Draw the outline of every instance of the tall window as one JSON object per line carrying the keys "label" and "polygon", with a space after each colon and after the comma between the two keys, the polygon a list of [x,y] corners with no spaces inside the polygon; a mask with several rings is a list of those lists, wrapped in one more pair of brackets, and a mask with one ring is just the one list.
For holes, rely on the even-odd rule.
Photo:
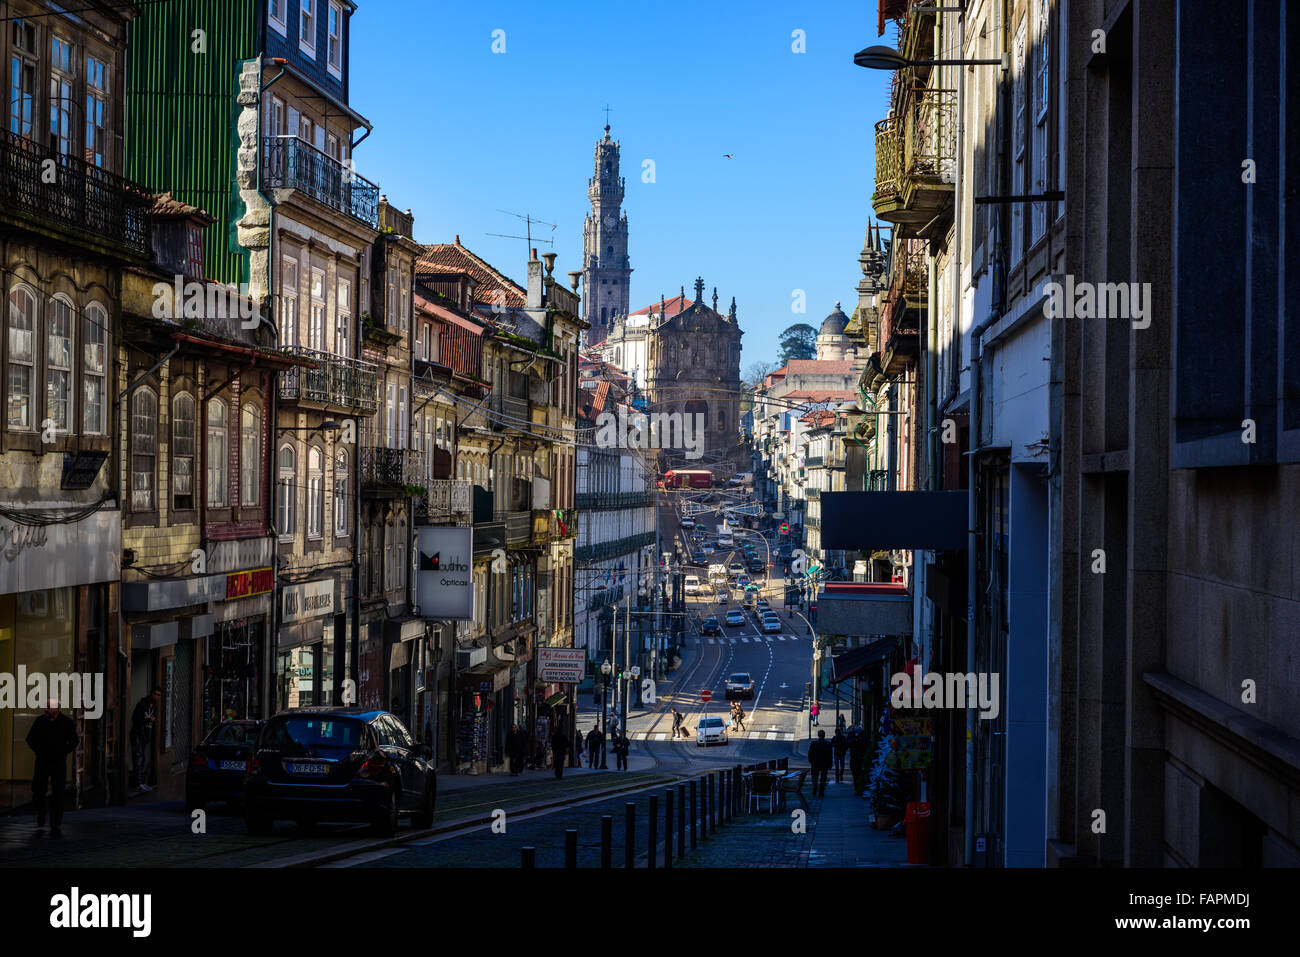
{"label": "tall window", "polygon": [[278,454],[278,468],[276,524],[281,538],[292,538],[296,531],[296,454],[292,445],[286,444],[280,447]]}
{"label": "tall window", "polygon": [[351,330],[351,280],[340,278],[337,282],[336,321],[334,353],[345,358],[350,355]]}
{"label": "tall window", "polygon": [[208,402],[207,417],[207,504],[211,507],[226,507],[229,502],[227,491],[228,421],[228,409],[224,400],[214,398]]}
{"label": "tall window", "polygon": [[138,512],[149,512],[155,510],[155,479],[156,469],[158,397],[156,392],[148,386],[141,386],[131,395],[131,510]]}
{"label": "tall window", "polygon": [[[1034,67],[1033,90],[1035,125],[1033,132],[1033,152],[1032,159],[1034,192],[1047,191],[1047,117],[1050,93],[1049,82],[1049,46],[1048,0],[1040,0],[1037,6],[1036,26],[1039,34],[1034,49]],[[1032,203],[1032,234],[1035,239],[1046,230],[1047,203]]]}
{"label": "tall window", "polygon": [[102,167],[107,150],[106,127],[106,115],[108,91],[107,76],[107,67],[102,61],[92,56],[87,56],[86,67],[85,161],[93,166]]}
{"label": "tall window", "polygon": [[286,4],[287,0],[268,0],[268,19],[270,23],[281,35],[285,35],[287,29],[286,18]]}
{"label": "tall window", "polygon": [[17,19],[13,25],[13,41],[10,69],[10,131],[30,139],[33,135],[37,76],[37,60],[36,29],[34,25]]}
{"label": "tall window", "polygon": [[327,64],[331,72],[341,75],[342,67],[342,32],[343,10],[341,5],[335,0],[330,0],[327,25]]}
{"label": "tall window", "polygon": [[280,324],[280,346],[299,345],[298,322],[298,265],[295,259],[284,258],[282,262],[281,293],[282,312]]}
{"label": "tall window", "polygon": [[57,431],[64,432],[68,431],[71,419],[69,406],[71,397],[73,308],[70,302],[60,296],[49,301],[47,308],[46,393],[46,415]]}
{"label": "tall window", "polygon": [[385,420],[384,448],[395,448],[396,432],[396,393],[395,384],[390,382],[386,387]]}
{"label": "tall window", "polygon": [[8,383],[8,424],[11,429],[29,430],[33,428],[32,392],[34,383],[36,302],[34,295],[25,287],[18,287],[11,292],[9,303],[9,360],[7,373]]}
{"label": "tall window", "polygon": [[407,399],[408,393],[407,388],[404,384],[398,391],[398,443],[397,448],[402,449],[408,448],[408,413]]}
{"label": "tall window", "polygon": [[397,327],[399,316],[398,293],[394,266],[390,259],[388,264],[387,277],[387,296],[385,324],[391,328]]}
{"label": "tall window", "polygon": [[261,472],[260,451],[260,409],[254,405],[244,405],[241,409],[240,442],[240,504],[244,506],[256,506],[260,498],[260,476]]}
{"label": "tall window", "polygon": [[180,392],[173,398],[171,419],[172,441],[170,453],[170,478],[174,509],[185,510],[194,508],[195,407],[194,397],[189,392]]}
{"label": "tall window", "polygon": [[51,36],[51,65],[49,108],[49,138],[51,151],[61,155],[72,155],[72,125],[71,114],[73,102],[74,63],[71,43],[57,36]]}
{"label": "tall window", "polygon": [[300,16],[299,20],[300,32],[300,47],[314,58],[316,43],[316,0],[300,0]]}
{"label": "tall window", "polygon": [[324,457],[320,446],[311,446],[308,455],[307,484],[307,534],[309,538],[317,539],[322,538],[324,499]]}
{"label": "tall window", "polygon": [[324,274],[322,270],[313,268],[311,274],[311,288],[310,321],[308,333],[308,344],[311,349],[323,352],[325,348],[324,335],[325,310],[324,291]]}
{"label": "tall window", "polygon": [[409,286],[409,277],[404,270],[400,277],[400,301],[401,329],[403,333],[409,334],[410,326],[411,298]]}
{"label": "tall window", "polygon": [[[1026,191],[1026,87],[1028,83],[1026,72],[1026,22],[1022,20],[1013,45],[1013,138],[1012,146],[1013,166],[1013,193],[1022,194]],[[1012,210],[1010,263],[1018,262],[1023,252],[1023,227],[1024,219],[1022,203],[1013,203]]]}
{"label": "tall window", "polygon": [[282,136],[287,134],[288,130],[286,123],[286,105],[284,100],[273,96],[270,100],[270,114],[269,118],[270,136]]}
{"label": "tall window", "polygon": [[348,531],[347,500],[348,470],[348,459],[347,450],[338,447],[335,452],[335,468],[333,501],[334,521],[334,536],[339,537],[346,536]]}
{"label": "tall window", "polygon": [[108,324],[107,310],[100,303],[91,303],[84,309],[82,326],[83,362],[83,431],[88,434],[104,434],[106,429],[105,397],[106,393]]}

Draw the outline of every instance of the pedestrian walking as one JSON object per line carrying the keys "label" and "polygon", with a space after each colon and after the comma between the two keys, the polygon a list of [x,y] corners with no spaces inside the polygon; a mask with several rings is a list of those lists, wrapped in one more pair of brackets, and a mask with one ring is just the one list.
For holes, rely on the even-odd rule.
{"label": "pedestrian walking", "polygon": [[819,724],[820,707],[817,701],[814,699],[810,705],[810,710],[811,722],[814,726]]}
{"label": "pedestrian walking", "polygon": [[861,796],[865,788],[866,776],[864,764],[868,745],[868,741],[860,726],[854,725],[850,730],[847,736],[848,742],[849,766],[852,777],[855,796]]}
{"label": "pedestrian walking", "polygon": [[593,768],[597,766],[598,756],[602,742],[602,737],[598,727],[593,726],[586,739],[586,747],[588,759],[588,767]]}
{"label": "pedestrian walking", "polygon": [[834,766],[836,783],[842,783],[845,766],[845,760],[848,749],[848,740],[841,725],[836,730],[831,742],[834,759]]}
{"label": "pedestrian walking", "polygon": [[737,730],[742,732],[745,730],[744,719],[746,717],[746,713],[738,703],[735,703],[735,718]]}
{"label": "pedestrian walking", "polygon": [[583,744],[584,738],[580,731],[575,734],[574,749],[574,767],[582,767]]}
{"label": "pedestrian walking", "polygon": [[832,744],[826,740],[825,730],[819,730],[817,739],[810,743],[808,751],[808,759],[812,770],[813,788],[813,794],[824,796],[827,782],[827,775],[832,763]]}
{"label": "pedestrian walking", "polygon": [[616,769],[626,771],[628,768],[627,761],[630,744],[628,737],[623,731],[617,731],[614,737],[613,748],[616,758]]}
{"label": "pedestrian walking", "polygon": [[506,738],[506,750],[509,761],[510,772],[511,776],[519,776],[522,772],[527,751],[528,742],[526,733],[524,733],[517,723],[511,725],[511,729]]}
{"label": "pedestrian walking", "polygon": [[25,740],[35,756],[32,786],[38,829],[44,828],[47,808],[46,788],[53,791],[48,803],[52,836],[60,836],[66,778],[66,757],[75,750],[78,740],[73,719],[61,713],[58,701],[51,697],[47,702],[45,711],[32,723]]}
{"label": "pedestrian walking", "polygon": [[838,732],[843,732],[846,727],[845,719],[843,714],[837,714],[836,721],[836,727]]}
{"label": "pedestrian walking", "polygon": [[672,708],[673,722],[673,738],[675,739],[682,735],[682,723],[684,719],[684,715],[675,708]]}
{"label": "pedestrian walking", "polygon": [[562,778],[563,771],[569,749],[568,735],[562,723],[557,721],[551,739],[551,746],[555,776],[556,780]]}
{"label": "pedestrian walking", "polygon": [[156,685],[152,692],[137,703],[132,715],[130,732],[136,789],[146,792],[153,790],[148,782],[152,761],[154,728],[157,720],[157,708],[162,695],[162,688]]}

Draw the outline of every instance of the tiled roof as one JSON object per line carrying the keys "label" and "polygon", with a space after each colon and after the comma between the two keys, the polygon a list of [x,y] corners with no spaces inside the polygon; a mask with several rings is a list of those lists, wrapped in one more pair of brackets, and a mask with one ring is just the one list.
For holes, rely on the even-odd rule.
{"label": "tiled roof", "polygon": [[[695,304],[691,300],[683,295],[679,295],[663,301],[665,317],[672,317]],[[660,310],[660,302],[655,302],[650,305],[632,313],[632,315],[658,315]]]}
{"label": "tiled roof", "polygon": [[[416,261],[416,272],[455,272],[469,275],[476,283],[474,294],[476,302],[492,305],[497,304],[509,308],[523,308],[526,304],[526,290],[460,244],[457,236],[457,242],[450,244],[432,244],[424,247],[424,252]],[[500,289],[503,301],[498,303],[495,294]]]}

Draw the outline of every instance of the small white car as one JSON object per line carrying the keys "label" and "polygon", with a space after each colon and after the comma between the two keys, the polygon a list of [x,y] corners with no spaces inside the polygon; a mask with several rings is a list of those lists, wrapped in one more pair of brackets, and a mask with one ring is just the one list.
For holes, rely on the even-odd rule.
{"label": "small white car", "polygon": [[781,629],[781,624],[778,618],[774,615],[763,618],[761,626],[764,633],[779,633]]}
{"label": "small white car", "polygon": [[685,518],[680,521],[680,527],[683,529],[690,530],[694,528],[696,523],[691,519]]}
{"label": "small white car", "polygon": [[746,574],[746,568],[739,562],[732,561],[729,565],[727,569],[729,575],[734,578],[738,578]]}
{"label": "small white car", "polygon": [[749,673],[738,672],[728,676],[725,685],[725,694],[728,699],[739,697],[752,698],[754,693],[754,685],[752,677]]}
{"label": "small white car", "polygon": [[728,740],[726,730],[726,724],[720,716],[706,716],[699,720],[697,728],[697,745],[702,747],[711,744],[727,744]]}

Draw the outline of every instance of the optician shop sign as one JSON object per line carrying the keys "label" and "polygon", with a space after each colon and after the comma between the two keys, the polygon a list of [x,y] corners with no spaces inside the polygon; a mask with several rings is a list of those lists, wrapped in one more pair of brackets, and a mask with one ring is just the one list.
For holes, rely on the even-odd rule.
{"label": "optician shop sign", "polygon": [[473,618],[473,529],[469,527],[420,526],[418,530],[417,598],[421,617],[427,619],[450,620],[469,620]]}

